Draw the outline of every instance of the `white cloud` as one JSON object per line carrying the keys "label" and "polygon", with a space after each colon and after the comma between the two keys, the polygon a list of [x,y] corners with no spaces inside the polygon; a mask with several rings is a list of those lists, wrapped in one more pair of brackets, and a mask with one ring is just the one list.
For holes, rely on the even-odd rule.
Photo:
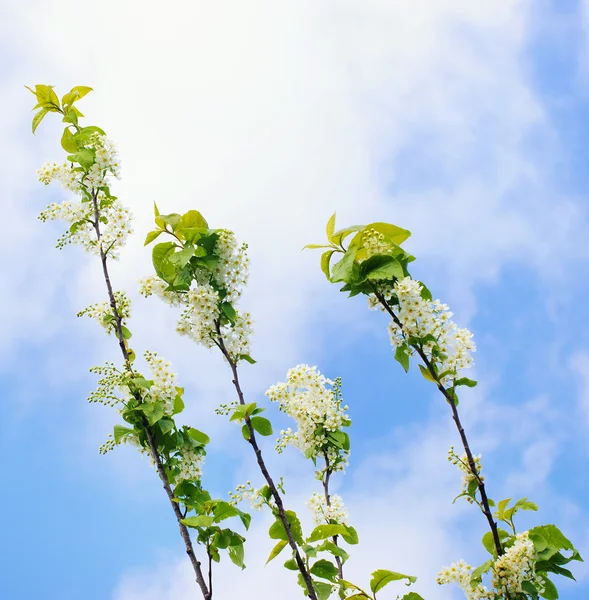
{"label": "white cloud", "polygon": [[[411,246],[439,290],[461,309],[460,322],[477,310],[472,286],[482,279],[493,279],[505,264],[518,259],[542,274],[555,256],[568,259],[585,219],[576,201],[560,198],[549,177],[559,155],[558,140],[528,82],[520,60],[525,48],[529,2],[475,3],[465,0],[413,1],[411,8],[384,0],[208,2],[106,0],[97,4],[64,0],[11,7],[2,32],[14,66],[2,76],[0,92],[14,120],[3,120],[0,169],[11,227],[0,240],[2,253],[19,258],[7,268],[12,285],[0,298],[3,313],[11,315],[4,333],[5,352],[32,338],[47,352],[51,369],[44,380],[65,376],[55,365],[67,363],[72,374],[101,359],[109,342],[101,332],[71,321],[73,312],[104,294],[95,263],[49,250],[51,233],[36,227],[32,214],[48,198],[44,190],[32,192],[35,163],[57,155],[58,124],[44,123],[35,143],[25,141],[29,99],[20,93],[21,83],[51,82],[61,90],[76,84],[91,84],[97,91],[84,100],[83,111],[121,144],[124,180],[117,189],[136,215],[137,236],[113,270],[117,287],[131,288],[138,276],[150,271],[148,254],[142,247],[142,235],[149,227],[153,200],[165,211],[199,208],[214,226],[229,226],[250,243],[253,265],[252,282],[246,301],[257,319],[256,356],[260,361],[245,382],[249,390],[261,391],[291,364],[319,354],[317,321],[322,318],[350,329],[360,313],[324,282],[314,254],[299,252],[302,244],[322,239],[324,221],[337,208],[340,224],[388,219],[415,231]],[[439,499],[451,486],[430,460],[440,449],[423,439],[400,484],[368,499],[360,497],[351,501],[376,555],[400,561],[393,568],[433,569],[452,556],[455,542]],[[189,347],[170,333],[171,313],[152,302],[137,305],[134,342],[137,348],[150,347],[173,359],[183,380],[199,392],[189,415],[207,419],[212,405],[231,392],[222,362]],[[190,575],[171,558],[165,558],[160,573],[127,577],[116,598],[181,598]],[[392,500],[402,516],[391,523],[413,540],[409,549],[390,546],[370,517]],[[54,344],[62,330],[88,332],[55,351]],[[255,532],[252,555],[258,558],[268,551]],[[253,588],[260,571],[253,569],[243,575]],[[282,571],[273,569],[269,585],[280,586]],[[409,532],[402,527],[418,518],[423,528]],[[383,478],[394,456],[381,455]],[[549,465],[525,481],[542,482]],[[432,476],[438,484],[436,496],[426,497]],[[374,465],[362,466],[364,481]]]}

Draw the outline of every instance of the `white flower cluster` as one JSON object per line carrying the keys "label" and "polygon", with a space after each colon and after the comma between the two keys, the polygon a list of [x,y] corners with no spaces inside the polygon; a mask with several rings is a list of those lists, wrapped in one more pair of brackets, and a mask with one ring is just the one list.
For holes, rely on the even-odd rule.
{"label": "white flower cluster", "polygon": [[[252,321],[250,313],[237,311],[234,325],[226,325],[217,330],[217,323],[221,315],[220,306],[221,302],[234,303],[241,297],[243,287],[247,281],[249,262],[246,243],[239,246],[232,231],[219,230],[215,250],[219,258],[212,274],[203,269],[198,272],[192,287],[188,292],[166,292],[168,285],[158,277],[147,277],[140,281],[140,293],[145,297],[156,295],[170,305],[185,307],[176,328],[178,333],[185,335],[195,342],[209,348],[213,347],[219,340],[219,332],[230,356],[234,359],[238,359],[240,355],[249,355],[252,331]],[[222,298],[217,289],[223,288],[227,294]]]}
{"label": "white flower cluster", "polygon": [[[272,386],[265,392],[270,400],[279,403],[279,409],[293,418],[297,422],[298,429],[295,433],[290,429],[281,432],[281,437],[277,442],[277,451],[281,453],[289,442],[300,450],[308,457],[322,456],[327,439],[326,434],[340,429],[349,419],[345,412],[349,406],[341,406],[341,401],[332,389],[325,387],[329,385],[333,386],[333,382],[322,375],[316,367],[301,364],[287,371],[287,381]],[[338,466],[338,461],[334,459],[333,470],[343,470],[347,453],[342,450],[343,460]]]}
{"label": "white flower cluster", "polygon": [[238,245],[234,233],[228,230],[221,230],[217,232],[218,236],[215,248],[215,252],[219,257],[219,261],[216,266],[213,275],[218,286],[226,289],[227,295],[224,300],[232,304],[236,302],[241,297],[244,285],[246,285],[249,273],[249,259],[247,255],[247,244]]}
{"label": "white flower cluster", "polygon": [[479,584],[473,589],[470,582],[472,574],[472,567],[462,559],[448,567],[444,567],[437,575],[436,582],[441,585],[455,583],[464,591],[467,600],[494,600],[497,596],[482,584]]}
{"label": "white flower cluster", "polygon": [[[47,184],[54,180],[58,180],[65,189],[84,196],[84,201],[71,202],[67,200],[59,204],[51,203],[39,216],[41,221],[56,220],[63,220],[70,226],[67,232],[62,235],[58,241],[57,247],[61,248],[70,243],[80,244],[88,251],[95,254],[102,252],[113,258],[118,258],[118,251],[132,232],[130,211],[117,200],[109,198],[97,188],[108,186],[110,174],[118,178],[120,174],[120,162],[115,148],[112,142],[103,136],[94,134],[86,148],[94,149],[95,159],[88,171],[66,164],[46,163],[37,172],[40,181]],[[98,218],[100,226],[101,239],[99,244],[96,232],[96,215],[93,201],[88,200],[88,196],[95,196],[98,207]]]}
{"label": "white flower cluster", "polygon": [[393,320],[389,326],[390,342],[395,346],[403,345],[410,336],[424,337],[431,334],[437,341],[437,346],[446,357],[443,361],[438,358],[432,356],[431,350],[435,344],[431,342],[424,344],[424,350],[429,359],[436,364],[441,372],[449,371],[450,373],[442,378],[442,384],[450,385],[459,370],[471,367],[473,363],[472,352],[476,351],[476,347],[472,339],[473,335],[467,328],[459,328],[451,319],[452,313],[446,304],[442,304],[439,300],[429,301],[421,297],[422,284],[408,277],[394,283],[394,292],[399,302],[397,316],[402,326],[400,329]]}
{"label": "white flower cluster", "polygon": [[202,467],[204,460],[204,456],[192,449],[187,448],[183,448],[181,454],[181,460],[179,466],[179,472],[177,476],[177,481],[197,481],[201,479],[202,473]]}
{"label": "white flower cluster", "polygon": [[[106,329],[109,334],[115,332],[115,324],[114,319],[108,319],[108,317],[113,317],[114,313],[111,304],[107,301],[96,303],[77,313],[78,317],[86,316],[97,321],[102,326]],[[124,321],[130,317],[131,301],[123,291],[117,291],[114,295],[118,311],[123,323],[121,324],[126,325]]]}
{"label": "white flower cluster", "polygon": [[[59,204],[53,202],[39,215],[39,219],[44,222],[51,220],[62,220],[69,224],[70,228],[59,238],[57,245],[60,249],[70,243],[79,244],[88,252],[99,255],[101,250],[110,257],[117,258],[118,252],[132,232],[131,222],[132,218],[130,211],[117,200],[109,203],[99,210],[101,241],[98,243],[95,227],[95,215],[93,205],[89,202],[72,202],[66,200]],[[99,198],[103,197],[101,191]]]}
{"label": "white flower cluster", "polygon": [[531,580],[538,585],[542,586],[542,580],[535,575],[535,552],[533,543],[529,537],[529,531],[518,534],[515,543],[505,550],[504,554],[497,559],[493,568],[493,587],[499,594],[507,596],[516,595],[523,592],[522,585],[524,581]]}
{"label": "white flower cluster", "polygon": [[314,492],[306,504],[310,509],[312,513],[315,525],[328,524],[338,524],[347,525],[349,517],[348,512],[341,497],[336,494],[331,494],[329,506],[327,503],[325,495],[318,492]]}
{"label": "white flower cluster", "polygon": [[54,180],[59,182],[64,189],[77,193],[83,188],[80,180],[80,171],[74,170],[74,167],[68,163],[58,164],[54,162],[46,162],[37,170],[37,174],[39,181],[47,185]]}
{"label": "white flower cluster", "polygon": [[371,228],[363,232],[362,241],[367,254],[366,258],[379,254],[389,254],[392,249],[392,247],[385,235]]}
{"label": "white flower cluster", "polygon": [[535,556],[534,546],[529,537],[529,531],[517,535],[514,544],[505,550],[504,554],[497,558],[492,567],[491,591],[480,582],[473,590],[470,582],[472,574],[472,567],[463,560],[454,563],[449,567],[445,567],[438,573],[436,581],[440,584],[456,583],[464,590],[467,600],[494,600],[498,597],[513,597],[524,592],[522,585],[525,581],[532,581],[540,591],[544,592],[544,585],[542,580],[535,572]]}
{"label": "white flower cluster", "polygon": [[98,380],[97,389],[91,392],[88,398],[88,402],[92,403],[97,402],[111,407],[126,401],[130,398],[130,393],[128,387],[122,382],[126,375],[115,367],[114,363],[109,362],[102,366],[91,367],[89,372],[103,376]]}
{"label": "white flower cluster", "polygon": [[210,284],[206,283],[190,290],[189,292],[183,295],[186,307],[181,316],[176,328],[177,332],[188,337],[197,344],[201,344],[209,349],[214,346],[214,341],[217,337],[217,333],[215,328],[215,324],[220,315],[219,306],[219,296],[218,292],[214,290]]}
{"label": "white flower cluster", "polygon": [[65,189],[77,193],[83,189],[90,190],[109,185],[109,176],[113,175],[120,180],[120,159],[114,143],[105,136],[96,133],[91,136],[85,147],[94,152],[94,162],[87,171],[68,163],[58,164],[54,162],[48,162],[44,164],[37,171],[38,179],[46,185],[56,179]]}
{"label": "white flower cluster", "polygon": [[222,328],[222,336],[227,350],[232,358],[236,359],[241,355],[249,355],[251,351],[251,339],[253,332],[253,326],[250,312],[236,313],[235,324],[231,327],[226,326]]}
{"label": "white flower cluster", "polygon": [[247,481],[246,484],[239,484],[236,488],[235,492],[230,491],[229,494],[230,499],[229,503],[235,506],[244,501],[248,501],[253,509],[260,510],[264,504],[264,499],[258,489],[253,488],[250,481]]}
{"label": "white flower cluster", "polygon": [[[461,483],[462,487],[462,493],[466,492],[471,481],[476,480],[476,478],[471,469],[468,462],[468,458],[466,454],[463,454],[460,458],[454,451],[454,446],[450,446],[448,453],[448,459],[452,464],[457,465],[463,474]],[[481,455],[473,456],[473,457],[478,477],[481,481],[484,481],[484,477],[481,473],[482,468],[481,459]],[[466,498],[468,502],[472,503],[473,499],[467,496]]]}
{"label": "white flower cluster", "polygon": [[146,351],[144,354],[145,359],[151,369],[153,378],[153,383],[149,390],[149,395],[145,400],[153,402],[162,402],[164,406],[164,410],[165,414],[172,415],[174,408],[174,401],[178,393],[176,375],[170,370],[171,364],[165,359],[150,351]]}

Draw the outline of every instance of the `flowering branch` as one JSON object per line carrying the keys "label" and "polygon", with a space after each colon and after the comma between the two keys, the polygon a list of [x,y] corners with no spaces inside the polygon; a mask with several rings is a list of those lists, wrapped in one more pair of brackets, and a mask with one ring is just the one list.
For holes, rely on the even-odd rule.
{"label": "flowering branch", "polygon": [[[477,382],[459,375],[459,371],[472,365],[471,353],[476,350],[470,331],[454,324],[447,306],[435,299],[424,284],[411,278],[407,265],[416,258],[399,246],[411,235],[409,231],[391,224],[379,222],[363,226],[354,226],[335,231],[335,214],[329,219],[326,229],[328,244],[306,246],[325,249],[321,259],[321,269],[331,283],[343,282],[342,291],[349,292],[350,297],[360,294],[368,296],[370,308],[380,308],[392,318],[389,328],[391,342],[395,348],[395,358],[408,372],[411,356],[416,355],[421,359],[420,370],[425,379],[434,383],[450,407],[465,453],[464,457],[457,457],[451,447],[448,458],[463,471],[463,491],[460,495],[479,506],[489,525],[490,532],[484,535],[482,542],[493,558],[474,570],[462,560],[438,574],[438,584],[457,582],[470,600],[489,600],[523,598],[537,600],[539,596],[552,600],[558,599],[558,592],[547,574],[556,573],[572,578],[570,571],[561,569],[562,565],[581,558],[571,542],[553,525],[539,526],[518,535],[512,518],[519,510],[537,510],[537,506],[523,497],[510,507],[511,498],[496,503],[487,496],[480,465],[480,457],[474,457],[458,413],[458,396],[456,390],[459,386],[474,387]],[[482,583],[482,576],[491,571],[491,590]],[[505,523],[512,529],[512,534],[499,528],[498,521]],[[334,254],[344,255],[333,267],[330,262]],[[343,242],[352,233],[354,237],[346,249]],[[572,554],[567,557],[560,553],[568,549]]]}
{"label": "flowering branch", "polygon": [[[275,503],[278,515],[286,532],[288,543],[292,550],[296,564],[302,576],[308,592],[309,597],[313,600],[318,600],[313,583],[306,566],[299,552],[298,546],[294,538],[291,525],[287,517],[281,496],[268,470],[257,442],[254,428],[250,416],[246,414],[244,419],[248,434],[247,440],[255,453],[257,462],[261,472],[268,486]],[[231,369],[233,378],[232,382],[234,386],[241,406],[246,406],[245,398],[240,385],[238,371],[236,362],[228,351],[221,333],[219,322],[216,325],[218,336],[217,340],[218,346],[229,365]]]}
{"label": "flowering branch", "polygon": [[[154,380],[147,380],[133,368],[135,354],[128,344],[131,334],[123,321],[130,316],[130,302],[124,293],[113,291],[107,260],[114,257],[130,232],[130,213],[109,191],[109,176],[119,177],[120,166],[116,150],[102,129],[94,126],[79,127],[78,120],[82,115],[73,104],[92,90],[83,86],[75,87],[60,100],[50,86],[37,85],[32,93],[36,96],[40,110],[33,119],[33,133],[47,112],[59,112],[66,124],[60,145],[69,153],[67,164],[46,163],[38,172],[39,178],[46,185],[56,178],[65,188],[82,197],[79,203],[66,201],[61,204],[51,204],[40,216],[41,220],[62,218],[70,224],[69,230],[58,240],[58,249],[72,242],[81,244],[87,251],[99,256],[109,302],[98,303],[80,312],[78,316],[87,315],[99,321],[109,333],[114,333],[122,354],[124,370],[120,371],[112,364],[90,370],[104,376],[99,382],[98,388],[88,399],[111,406],[121,404],[120,415],[134,427],[115,426],[114,434],[99,450],[105,453],[124,441],[133,443],[150,456],[166,493],[204,600],[212,600],[212,559],[219,561],[218,548],[227,548],[232,561],[243,568],[243,537],[229,529],[221,529],[217,524],[226,518],[238,516],[247,528],[249,524],[249,516],[221,500],[213,500],[200,484],[200,466],[209,437],[192,427],[177,427],[173,416],[183,410],[183,388],[175,386],[175,376],[167,370],[168,364],[153,353],[145,352],[145,358],[154,373]],[[187,527],[198,529],[198,542],[206,546],[209,558],[208,587]],[[186,517],[192,509],[198,515]],[[114,392],[118,389],[123,393],[123,398]]]}
{"label": "flowering branch", "polygon": [[[488,522],[492,535],[498,557],[504,553],[499,536],[497,523],[493,518],[486,492],[484,483],[477,470],[471,449],[463,427],[458,414],[456,394],[450,393],[442,383],[438,373],[424,351],[421,343],[416,342],[410,345],[419,356],[423,362],[429,374],[444,397],[452,410],[452,417],[458,430],[466,454],[469,467],[473,476],[476,480],[478,489],[481,497],[482,511]],[[373,292],[386,312],[390,315],[399,330],[403,330],[403,325],[395,313],[382,294],[378,290],[377,286],[373,284]]]}

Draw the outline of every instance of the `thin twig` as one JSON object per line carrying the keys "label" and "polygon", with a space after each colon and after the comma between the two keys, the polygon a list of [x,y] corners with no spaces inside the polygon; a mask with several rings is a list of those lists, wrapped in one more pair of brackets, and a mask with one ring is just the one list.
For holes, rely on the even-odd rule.
{"label": "thin twig", "polygon": [[[287,518],[282,499],[278,490],[267,468],[260,449],[258,445],[253,427],[249,416],[245,416],[245,420],[249,435],[248,441],[254,451],[258,465],[267,483],[276,504],[278,515],[285,529],[289,544],[293,551],[296,564],[302,576],[308,591],[308,595],[311,600],[318,600],[311,577],[299,552],[298,546],[293,536],[291,525]],[[245,398],[239,381],[239,377],[236,363],[232,358],[226,348],[220,329],[220,326],[217,320],[216,326],[218,337],[218,346],[230,366],[233,377],[232,382],[236,391],[240,405],[245,405]]]}
{"label": "thin twig", "polygon": [[[201,590],[204,600],[212,600],[212,594],[208,588],[204,579],[200,562],[197,558],[194,549],[187,527],[181,522],[183,518],[179,505],[174,500],[174,495],[170,483],[148,423],[144,416],[142,423],[145,430],[152,459],[154,460],[157,470],[179,526],[180,534],[184,542],[187,554],[194,570],[197,583]],[[133,370],[128,350],[122,333],[122,318],[119,312],[108,269],[107,256],[102,247],[101,240],[101,233],[99,223],[99,211],[97,199],[98,190],[93,190],[92,199],[95,218],[94,227],[100,252],[100,256],[104,278],[106,285],[110,304],[113,312],[115,331],[124,360],[126,369],[133,375]],[[140,396],[136,399],[141,403],[142,399]]]}
{"label": "thin twig", "polygon": [[[324,456],[326,467],[326,473],[325,478],[323,481],[324,492],[326,501],[326,504],[329,508],[331,505],[331,497],[329,491],[329,483],[330,477],[332,473],[331,467],[327,451],[324,450]],[[343,573],[343,563],[341,557],[336,555],[335,558],[337,564],[339,577],[342,579],[344,578]],[[338,547],[338,537],[337,535],[332,538],[333,543]]]}
{"label": "thin twig", "polygon": [[[457,406],[452,396],[441,382],[430,360],[428,359],[420,345],[414,344],[412,346],[418,354],[426,367],[429,373],[434,380],[438,389],[444,396],[452,411],[452,416],[459,433],[467,458],[468,464],[471,471],[477,482],[477,486],[481,497],[482,511],[488,522],[493,538],[495,548],[498,556],[503,555],[503,548],[499,537],[497,524],[494,520],[491,511],[484,483],[478,472],[468,440],[458,414]],[[403,326],[395,313],[389,305],[381,293],[374,288],[375,295],[381,304],[391,317],[399,329],[403,331]]]}

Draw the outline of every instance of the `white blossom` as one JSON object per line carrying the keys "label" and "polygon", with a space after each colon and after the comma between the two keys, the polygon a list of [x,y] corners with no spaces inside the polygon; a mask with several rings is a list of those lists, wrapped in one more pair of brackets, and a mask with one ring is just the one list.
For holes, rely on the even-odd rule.
{"label": "white blossom", "polygon": [[192,449],[186,448],[182,448],[179,467],[179,471],[177,477],[177,482],[184,481],[197,481],[201,479],[202,473],[202,468],[204,460],[204,456]]}
{"label": "white blossom", "polygon": [[337,494],[331,494],[329,507],[325,495],[318,492],[314,492],[311,497],[306,503],[312,513],[315,525],[328,524],[338,524],[347,525],[349,517],[348,512],[341,497]]}
{"label": "white blossom", "polygon": [[[424,344],[424,351],[429,360],[437,365],[440,372],[450,372],[441,379],[443,385],[450,385],[460,370],[471,367],[473,363],[471,353],[477,350],[472,339],[473,335],[467,328],[459,328],[451,319],[452,313],[446,304],[442,304],[439,300],[430,301],[421,297],[422,285],[409,277],[396,282],[394,286],[394,293],[398,301],[396,312],[401,328],[392,320],[389,326],[390,339],[393,346],[399,346],[405,344],[410,336],[423,337],[431,334],[436,340],[435,344],[431,341]],[[433,355],[432,350],[436,344],[447,358],[442,359]]]}
{"label": "white blossom", "polygon": [[172,415],[174,408],[174,402],[178,392],[176,376],[171,370],[171,364],[166,360],[155,353],[147,351],[143,354],[152,372],[153,383],[149,389],[149,393],[146,397],[146,401],[155,402],[162,402],[164,406],[164,410],[165,414]]}
{"label": "white blossom", "polygon": [[[75,243],[81,245],[86,251],[100,255],[101,252],[113,258],[118,258],[118,252],[132,232],[130,211],[118,199],[108,196],[102,188],[110,185],[109,177],[113,175],[118,178],[120,174],[120,162],[115,148],[112,142],[102,135],[94,134],[85,147],[95,152],[95,160],[87,171],[71,164],[45,163],[37,172],[40,182],[47,184],[54,180],[60,182],[63,188],[80,196],[80,200],[74,201],[66,200],[61,203],[52,203],[39,215],[40,221],[63,220],[69,225],[68,230],[59,238],[57,248],[63,248],[66,244]],[[100,228],[101,240],[98,240],[96,227]]]}
{"label": "white blossom", "polygon": [[[326,435],[330,432],[334,432],[349,424],[349,419],[346,413],[348,406],[341,406],[341,400],[335,392],[326,386],[333,386],[333,382],[325,377],[314,367],[302,364],[287,371],[287,381],[272,386],[265,392],[270,400],[279,403],[279,409],[293,418],[299,428],[295,433],[289,428],[281,432],[281,437],[277,442],[277,450],[281,453],[287,444],[291,444],[299,449],[308,457],[324,457],[324,449],[327,445]],[[330,466],[332,470],[343,470],[347,463],[348,452],[341,450],[339,455],[331,455],[333,462]]]}
{"label": "white blossom", "polygon": [[[91,305],[77,314],[78,317],[87,316],[95,320],[106,329],[108,333],[116,333],[114,314],[111,304],[107,301],[102,301]],[[114,295],[118,313],[122,321],[122,325],[126,325],[125,321],[130,317],[131,302],[125,292],[119,291],[115,291]]]}

